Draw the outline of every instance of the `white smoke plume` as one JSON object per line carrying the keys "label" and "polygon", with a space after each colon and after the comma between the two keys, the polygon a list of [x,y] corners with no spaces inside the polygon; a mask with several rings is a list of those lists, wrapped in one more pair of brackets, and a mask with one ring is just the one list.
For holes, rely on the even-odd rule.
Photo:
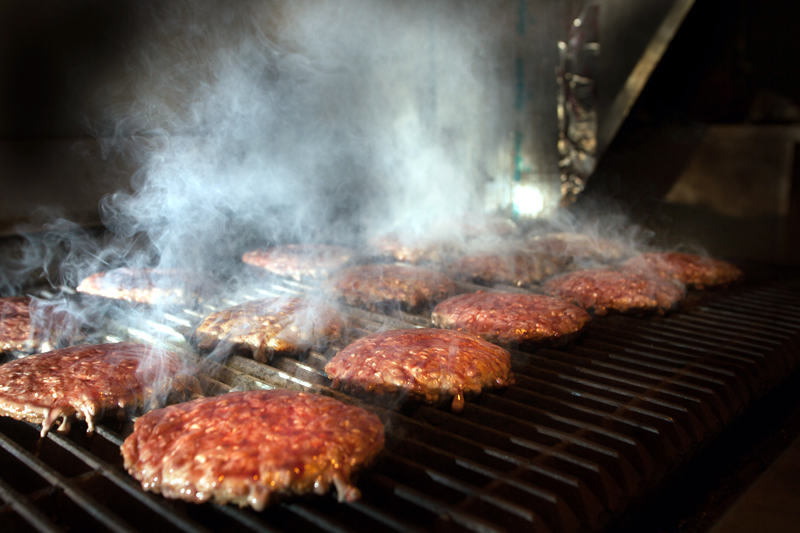
{"label": "white smoke plume", "polygon": [[505,66],[513,59],[503,47],[505,4],[446,1],[379,2],[348,0],[340,2],[189,2],[145,10],[142,46],[131,55],[130,78],[121,83],[124,92],[108,90],[117,102],[98,131],[108,150],[130,149],[142,164],[129,191],[108,196],[102,206],[105,223],[126,238],[146,232],[162,267],[187,267],[212,272],[253,244],[324,240],[352,244],[361,234],[394,228],[424,228],[435,220],[480,209],[481,187],[498,151],[497,144],[510,130],[511,88]]}

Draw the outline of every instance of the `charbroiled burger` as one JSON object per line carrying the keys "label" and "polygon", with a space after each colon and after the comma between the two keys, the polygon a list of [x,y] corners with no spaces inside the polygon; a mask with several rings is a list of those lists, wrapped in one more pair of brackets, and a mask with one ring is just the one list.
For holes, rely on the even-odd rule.
{"label": "charbroiled burger", "polygon": [[581,308],[559,299],[541,295],[527,294],[509,294],[477,291],[477,293],[457,295],[446,300],[437,305],[432,314],[432,321],[437,326],[477,335],[490,342],[503,346],[525,350],[541,346],[560,346],[569,342],[581,333],[590,320],[589,314]]}
{"label": "charbroiled burger", "polygon": [[558,233],[547,233],[530,237],[527,242],[528,247],[549,257],[555,262],[563,264],[579,263],[589,261],[608,262],[622,259],[626,254],[627,249],[621,241],[578,233],[562,232]]}
{"label": "charbroiled burger", "polygon": [[502,388],[514,383],[509,352],[474,335],[456,331],[436,329],[402,329],[369,335],[358,340],[338,352],[325,368],[328,377],[333,380],[332,387],[382,403],[407,399],[435,405],[452,399],[451,407],[454,412],[460,412],[464,406],[465,398],[479,394],[485,389]]}
{"label": "charbroiled burger", "polygon": [[198,503],[213,501],[221,504],[232,503],[260,510],[286,496],[312,493],[325,495],[334,484],[340,501],[352,502],[360,497],[360,491],[351,484],[351,475],[366,466],[377,456],[384,444],[384,428],[378,417],[367,411],[324,396],[285,390],[235,392],[175,405],[150,412],[137,419],[134,430],[121,447],[125,468],[145,489],[167,497]]}
{"label": "charbroiled burger", "polygon": [[461,249],[461,244],[452,238],[427,236],[422,237],[404,236],[392,233],[370,239],[368,245],[374,255],[390,260],[415,264],[421,264],[428,263],[439,264]]}
{"label": "charbroiled burger", "polygon": [[202,283],[192,278],[189,273],[179,270],[148,268],[118,268],[107,271],[95,273],[82,280],[76,289],[79,293],[111,299],[155,305],[172,304],[179,304],[195,298],[202,292]]}
{"label": "charbroiled burger", "polygon": [[275,297],[252,301],[213,313],[207,316],[194,332],[191,339],[200,351],[208,352],[213,350],[251,354],[257,361],[266,362],[276,353],[284,354],[301,352],[314,347],[322,347],[329,341],[340,338],[346,326],[346,322],[335,308],[322,302],[298,297]]}
{"label": "charbroiled burger", "polygon": [[275,246],[264,249],[259,249],[246,252],[242,258],[243,262],[263,269],[278,276],[287,277],[300,281],[306,279],[324,279],[334,272],[346,266],[355,259],[356,254],[353,250],[340,246],[316,244],[289,244]]}
{"label": "charbroiled burger", "polygon": [[353,306],[366,308],[378,312],[394,308],[399,308],[412,313],[420,312],[435,305],[455,292],[455,284],[449,278],[435,271],[409,265],[392,265],[372,264],[347,268],[332,276],[327,285],[327,290],[335,297]]}
{"label": "charbroiled burger", "polygon": [[622,313],[641,314],[651,312],[662,314],[676,307],[685,294],[685,288],[676,282],[629,273],[609,270],[584,270],[552,278],[544,284],[543,289],[545,293],[577,305],[592,312],[598,316],[603,316],[612,310]]}
{"label": "charbroiled burger", "polygon": [[519,286],[527,286],[536,283],[549,276],[561,271],[561,266],[545,255],[523,251],[495,251],[487,253],[479,253],[462,256],[449,264],[446,270],[448,276],[455,280],[466,281],[489,286],[500,284]]}
{"label": "charbroiled burger", "polygon": [[712,258],[683,253],[673,252],[671,253],[646,253],[630,259],[621,266],[624,271],[645,275],[655,276],[666,279],[672,279],[691,287],[698,289],[710,287],[726,286],[742,279],[743,275],[742,271],[730,263]]}
{"label": "charbroiled burger", "polygon": [[61,309],[59,302],[42,302],[26,296],[0,298],[0,352],[7,352],[14,351],[26,353],[47,349],[63,341],[70,341],[77,332],[79,324],[65,309]]}
{"label": "charbroiled burger", "polygon": [[0,415],[42,424],[43,437],[60,418],[59,432],[68,432],[72,418],[86,419],[89,433],[93,431],[95,421],[108,412],[122,413],[143,403],[149,395],[167,394],[165,388],[181,391],[187,387],[196,389],[196,380],[185,375],[183,365],[175,354],[148,345],[127,343],[76,346],[18,359],[0,366]]}

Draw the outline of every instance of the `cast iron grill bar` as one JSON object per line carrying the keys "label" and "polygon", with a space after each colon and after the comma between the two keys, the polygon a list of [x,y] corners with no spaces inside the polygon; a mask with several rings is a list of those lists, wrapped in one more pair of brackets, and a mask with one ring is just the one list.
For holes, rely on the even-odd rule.
{"label": "cast iron grill bar", "polygon": [[[573,512],[557,494],[553,492],[503,473],[495,469],[455,454],[449,453],[414,439],[398,439],[390,436],[388,444],[393,453],[405,457],[409,457],[427,466],[435,465],[435,468],[459,479],[467,479],[467,483],[479,476],[490,481],[482,488],[478,486],[481,481],[474,481],[473,493],[490,495],[502,493],[517,502],[523,501],[530,506],[531,497],[545,504],[542,508],[542,516],[552,529],[562,531],[574,531],[580,527],[580,523]],[[469,504],[471,497],[462,501],[462,507]]]}
{"label": "cast iron grill bar", "polygon": [[[797,326],[800,326],[800,314],[797,310],[784,306],[780,306],[772,302],[772,306],[767,306],[765,302],[761,302],[739,296],[738,298],[732,298],[731,302],[735,304],[736,308],[744,310],[757,316],[761,316],[767,318],[780,317],[781,321]],[[726,306],[724,302],[717,302],[709,307],[718,308]]]}
{"label": "cast iron grill bar", "polygon": [[781,324],[775,325],[775,323],[767,319],[763,319],[759,320],[758,317],[744,313],[738,313],[725,309],[718,309],[710,307],[704,307],[693,313],[699,315],[708,320],[715,320],[724,324],[728,324],[732,327],[745,327],[755,331],[761,330],[768,331],[776,338],[784,340],[790,338],[790,333],[785,329],[795,329],[792,325],[784,326]]}
{"label": "cast iron grill bar", "polygon": [[714,302],[708,304],[700,307],[700,311],[723,316],[728,317],[733,321],[738,321],[742,320],[749,321],[751,320],[757,324],[766,325],[778,332],[782,329],[795,330],[800,329],[800,321],[783,313],[776,312],[776,310],[764,311],[759,309],[755,309],[751,306],[741,304],[734,306],[726,303]]}
{"label": "cast iron grill bar", "polygon": [[391,415],[387,427],[391,428],[390,435],[401,434],[404,442],[410,440],[423,443],[438,453],[459,457],[467,467],[472,464],[476,464],[483,468],[489,468],[510,475],[524,483],[530,483],[546,494],[552,493],[557,496],[556,505],[562,500],[569,508],[571,513],[584,518],[593,523],[597,522],[603,510],[598,498],[582,480],[568,473],[512,455],[491,446],[481,444],[467,437],[431,426],[423,421],[397,415]]}
{"label": "cast iron grill bar", "polygon": [[712,411],[698,398],[672,391],[657,384],[647,384],[628,379],[624,380],[603,372],[592,371],[580,372],[580,368],[547,359],[535,362],[532,356],[529,362],[537,364],[528,364],[516,366],[515,372],[531,377],[536,377],[541,375],[553,377],[553,382],[562,383],[566,385],[592,391],[603,390],[618,398],[628,398],[632,401],[636,400],[653,408],[659,407],[674,412],[685,413],[689,416],[693,415],[704,420],[706,426],[715,426],[718,422]]}
{"label": "cast iron grill bar", "polygon": [[549,397],[570,402],[574,405],[580,405],[604,416],[610,416],[658,428],[660,434],[682,452],[687,452],[691,445],[691,438],[681,424],[671,416],[651,410],[632,405],[613,399],[607,398],[600,394],[595,394],[579,391],[544,380],[519,376],[517,380],[517,388],[529,392],[540,393]]}
{"label": "cast iron grill bar", "polygon": [[666,377],[691,377],[700,380],[703,376],[721,378],[726,376],[733,379],[747,396],[756,395],[766,387],[763,373],[749,372],[747,367],[733,364],[728,362],[720,363],[697,354],[645,343],[634,340],[629,340],[623,344],[615,339],[588,337],[581,345],[607,353],[609,359],[620,365],[635,368],[643,367],[652,373],[660,370],[668,374]]}
{"label": "cast iron grill bar", "polygon": [[120,533],[131,533],[135,531],[124,523],[120,518],[107,508],[101,505],[92,497],[87,494],[72,480],[66,478],[48,466],[4,434],[0,433],[0,447],[6,452],[33,472],[48,482],[52,487],[62,490],[69,499],[95,520],[108,530]]}
{"label": "cast iron grill bar", "polygon": [[[681,328],[673,327],[660,321],[654,320],[649,328],[643,328],[641,324],[633,323],[625,323],[625,330],[638,338],[671,344],[677,346],[687,346],[691,348],[700,348],[707,346],[714,349],[709,352],[729,357],[733,360],[746,361],[751,357],[763,358],[763,347],[751,343],[751,347],[747,348],[737,347],[732,344],[738,344],[737,339],[728,339],[722,336],[718,335],[718,331],[707,329],[700,331],[695,331],[690,328]],[[740,355],[726,353],[724,349],[736,352]],[[720,346],[720,342],[727,343]]]}
{"label": "cast iron grill bar", "polygon": [[605,467],[593,461],[587,460],[569,453],[562,452],[552,447],[543,446],[525,439],[519,439],[509,433],[489,428],[436,409],[421,407],[417,412],[417,417],[432,426],[474,441],[481,445],[493,448],[536,464],[546,465],[556,470],[565,472],[582,479],[594,490],[595,494],[602,498],[609,507],[614,508],[622,498],[623,492],[618,481],[613,478]]}
{"label": "cast iron grill bar", "polygon": [[671,462],[678,454],[678,450],[671,440],[658,428],[653,425],[646,423],[614,413],[603,411],[562,398],[555,394],[548,394],[516,388],[505,391],[503,399],[527,407],[540,408],[560,415],[571,420],[583,420],[627,434],[633,434],[645,444],[650,452],[656,457],[663,458],[665,462]]}
{"label": "cast iron grill bar", "polygon": [[663,353],[666,361],[670,357],[678,357],[687,358],[687,360],[672,359],[683,364],[688,364],[688,359],[692,359],[692,365],[697,368],[702,368],[711,372],[722,373],[730,375],[737,372],[747,374],[756,371],[763,379],[767,373],[752,360],[739,357],[718,358],[719,353],[706,350],[700,346],[694,346],[685,342],[666,341],[652,337],[646,337],[632,336],[621,341],[618,335],[599,329],[595,331],[591,331],[586,340],[620,348],[624,348],[621,344],[632,346],[641,349],[650,349],[653,353],[652,357],[655,358],[656,353]]}
{"label": "cast iron grill bar", "polygon": [[[633,492],[643,480],[625,456],[614,450],[585,438],[561,432],[499,413],[480,409],[480,407],[469,407],[461,414],[465,420],[507,434],[511,443],[545,455],[553,455],[550,450],[594,462],[607,470],[628,495]],[[541,446],[548,445],[549,450]]]}
{"label": "cast iron grill bar", "polygon": [[544,431],[549,431],[553,427],[559,428],[562,434],[570,435],[603,445],[612,450],[620,450],[623,456],[630,460],[632,464],[645,480],[651,480],[655,469],[653,458],[640,441],[618,432],[596,425],[559,416],[541,409],[526,406],[496,396],[489,395],[473,404],[475,409],[482,409],[511,417],[510,413],[514,413],[513,417],[517,420],[530,420],[540,424]]}
{"label": "cast iron grill bar", "polygon": [[[374,474],[370,476],[373,481],[390,489],[395,495],[404,500],[439,516],[447,516],[460,526],[477,533],[505,533],[506,529],[465,512],[454,506],[437,500],[430,497],[426,494],[401,484],[389,477],[379,474]],[[533,531],[545,533],[549,531],[543,523],[535,522]]]}
{"label": "cast iron grill bar", "polygon": [[0,508],[0,515],[4,512],[6,507],[10,508],[14,512],[31,525],[35,530],[47,533],[57,533],[63,531],[45,515],[37,509],[31,501],[23,495],[18,492],[9,484],[0,478],[0,500],[5,503]]}
{"label": "cast iron grill bar", "polygon": [[414,526],[394,517],[390,516],[371,503],[364,502],[363,499],[349,504],[352,507],[363,514],[386,526],[391,528],[396,531],[407,533],[421,533],[424,531],[418,527]]}
{"label": "cast iron grill bar", "polygon": [[[162,498],[157,497],[151,493],[142,492],[139,485],[135,483],[131,477],[115,468],[69,439],[50,432],[47,438],[51,440],[93,469],[93,471],[102,475],[132,498],[145,506],[151,511],[159,515],[164,521],[181,530],[191,533],[202,533],[208,530],[177,515],[166,507]],[[123,440],[100,424],[97,428],[97,433],[117,446],[121,446]]]}
{"label": "cast iron grill bar", "polygon": [[753,378],[748,375],[743,376],[727,369],[723,369],[688,359],[678,359],[679,353],[663,355],[664,350],[660,348],[652,348],[648,351],[646,345],[642,346],[636,345],[636,349],[603,342],[594,341],[587,339],[581,345],[606,353],[607,359],[621,366],[654,373],[662,372],[665,377],[676,377],[710,383],[724,383],[726,378],[736,387],[746,401],[751,395],[750,389],[758,386],[751,383]]}
{"label": "cast iron grill bar", "polygon": [[751,309],[760,309],[766,312],[778,310],[782,313],[795,319],[800,320],[800,313],[793,305],[793,300],[794,296],[785,300],[775,295],[766,294],[756,291],[748,293],[742,293],[732,296],[729,301],[736,305],[744,307],[749,305]]}
{"label": "cast iron grill bar", "polygon": [[[504,521],[499,525],[516,530],[523,528],[529,528],[543,520],[536,513],[504,498],[497,497],[486,490],[469,484],[456,478],[427,467],[413,460],[396,454],[390,451],[385,454],[384,463],[392,463],[390,467],[384,464],[384,468],[392,472],[392,479],[399,480],[405,479],[409,481],[405,485],[426,487],[426,482],[415,482],[413,478],[428,478],[436,483],[436,487],[431,485],[427,496],[440,500],[443,492],[448,491],[456,494],[457,500],[454,504],[467,514],[475,515],[475,504],[479,502],[493,506],[490,513],[495,522]],[[465,505],[469,503],[474,505]]]}
{"label": "cast iron grill bar", "polygon": [[741,403],[741,399],[728,384],[720,380],[706,381],[701,384],[691,382],[691,377],[671,375],[667,376],[650,372],[646,372],[606,361],[607,353],[579,345],[564,347],[564,351],[542,350],[537,354],[553,361],[563,362],[574,367],[579,373],[595,376],[599,379],[609,379],[624,383],[638,383],[647,384],[658,390],[668,391],[677,395],[691,393],[691,397],[708,397],[710,404],[723,420],[727,420],[732,407],[734,411]]}

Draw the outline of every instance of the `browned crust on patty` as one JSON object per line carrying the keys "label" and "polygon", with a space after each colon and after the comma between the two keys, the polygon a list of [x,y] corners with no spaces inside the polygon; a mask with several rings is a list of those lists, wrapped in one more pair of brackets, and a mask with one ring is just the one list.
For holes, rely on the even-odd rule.
{"label": "browned crust on patty", "polygon": [[323,303],[296,297],[276,298],[252,301],[213,313],[207,316],[192,335],[192,341],[199,350],[206,352],[214,350],[222,344],[224,351],[251,354],[257,361],[266,362],[276,353],[294,353],[325,345],[329,341],[340,338],[346,326],[346,322],[334,307]]}
{"label": "browned crust on patty", "polygon": [[343,270],[333,276],[326,287],[331,294],[352,306],[361,307],[380,312],[398,306],[404,310],[413,313],[420,312],[453,294],[456,288],[454,282],[445,276],[432,270],[408,265],[386,265],[374,264],[353,267]]}
{"label": "browned crust on patty", "polygon": [[511,372],[509,352],[476,336],[457,331],[433,329],[407,329],[386,331],[361,338],[340,351],[325,367],[326,374],[333,380],[332,388],[341,388],[346,392],[380,401],[387,399],[394,401],[405,398],[434,405],[453,399],[451,407],[455,413],[464,408],[464,398],[482,393],[483,389],[504,388],[515,381]]}
{"label": "browned crust on patty", "polygon": [[264,249],[259,249],[246,252],[242,258],[243,262],[263,269],[278,276],[287,277],[300,281],[307,278],[320,279],[326,278],[332,273],[350,264],[357,255],[353,250],[340,246],[316,244],[289,244],[275,246]]}
{"label": "browned crust on patty", "polygon": [[490,342],[506,347],[529,349],[540,346],[560,346],[569,342],[581,333],[590,320],[589,314],[581,308],[561,300],[541,295],[493,293],[480,291],[476,293],[454,296],[438,304],[432,314],[432,321],[437,326],[477,335]]}
{"label": "browned crust on patty", "polygon": [[646,253],[626,261],[621,268],[625,271],[676,280],[688,286],[698,289],[713,287],[726,286],[743,279],[743,272],[733,264],[712,258],[683,253],[673,252],[671,253]]}
{"label": "browned crust on patty", "polygon": [[622,313],[641,314],[651,312],[662,314],[676,307],[685,294],[683,286],[671,281],[611,270],[585,270],[552,278],[545,283],[543,287],[545,293],[575,304],[593,312],[598,316],[603,316],[612,310]]}
{"label": "browned crust on patty", "polygon": [[562,270],[561,266],[544,255],[518,251],[502,253],[482,253],[464,256],[450,263],[447,268],[447,274],[453,279],[486,285],[505,284],[519,286],[528,286]]}
{"label": "browned crust on patty", "polygon": [[199,282],[195,283],[186,272],[177,270],[170,270],[147,268],[118,268],[107,271],[95,273],[82,280],[76,290],[84,294],[106,298],[154,305],[163,304],[180,303],[197,296],[200,286]]}
{"label": "browned crust on patty", "polygon": [[354,501],[360,497],[360,491],[351,484],[351,475],[372,462],[384,445],[384,428],[378,417],[367,411],[324,396],[285,390],[228,393],[222,396],[197,400],[149,412],[136,421],[134,431],[121,446],[125,469],[146,489],[167,497],[199,503],[211,500],[221,504],[232,503],[260,510],[286,496],[307,493],[326,494],[333,483],[337,489],[339,501]]}
{"label": "browned crust on patty", "polygon": [[[193,380],[183,377],[181,363],[175,354],[145,344],[116,343],[110,344],[76,346],[15,360],[0,366],[0,415],[43,424],[42,436],[46,435],[56,421],[61,419],[60,432],[68,432],[71,418],[86,419],[89,431],[93,431],[95,421],[107,411],[122,413],[141,404],[147,395],[159,392],[151,389],[156,381],[177,389],[194,386]],[[142,361],[145,365],[139,372]]]}

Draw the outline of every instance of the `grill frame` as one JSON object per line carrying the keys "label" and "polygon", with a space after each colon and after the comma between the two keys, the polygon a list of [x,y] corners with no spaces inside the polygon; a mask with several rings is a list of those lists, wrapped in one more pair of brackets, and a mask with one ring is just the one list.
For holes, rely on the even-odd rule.
{"label": "grill frame", "polygon": [[[208,363],[200,381],[207,395],[237,389],[289,387],[329,395],[376,411],[387,426],[387,449],[376,465],[362,474],[359,484],[365,497],[355,504],[337,505],[332,497],[291,500],[261,513],[210,504],[196,506],[146,493],[122,470],[118,448],[129,425],[99,424],[95,437],[86,437],[78,423],[67,437],[52,433],[40,442],[34,425],[6,419],[0,420],[0,454],[13,458],[15,469],[41,477],[46,485],[31,491],[14,486],[0,473],[0,514],[10,525],[57,532],[70,527],[70,511],[98,526],[98,530],[127,531],[148,529],[146,519],[184,531],[226,530],[235,527],[253,531],[357,531],[378,527],[399,531],[502,531],[521,528],[532,531],[592,531],[600,529],[648,493],[741,415],[744,409],[788,377],[797,368],[800,321],[800,278],[766,275],[728,290],[691,293],[680,312],[664,317],[638,318],[619,315],[594,319],[583,337],[570,346],[531,353],[511,352],[517,384],[504,391],[484,394],[470,401],[460,415],[425,406],[403,406],[396,412],[368,405],[330,388],[319,372],[330,355],[311,353],[303,362],[281,357],[267,365],[235,355],[223,365]],[[427,317],[403,314],[388,318],[361,310],[349,310],[363,332],[390,326],[428,325]],[[269,290],[259,290],[255,297],[306,291],[301,283],[276,279]],[[152,333],[110,322],[111,334],[148,340]],[[51,463],[59,457],[73,457],[69,462],[84,465],[85,471],[67,476]],[[124,501],[118,506],[97,498],[105,491]],[[178,315],[173,323],[192,321]],[[193,322],[203,314],[194,312]]]}

